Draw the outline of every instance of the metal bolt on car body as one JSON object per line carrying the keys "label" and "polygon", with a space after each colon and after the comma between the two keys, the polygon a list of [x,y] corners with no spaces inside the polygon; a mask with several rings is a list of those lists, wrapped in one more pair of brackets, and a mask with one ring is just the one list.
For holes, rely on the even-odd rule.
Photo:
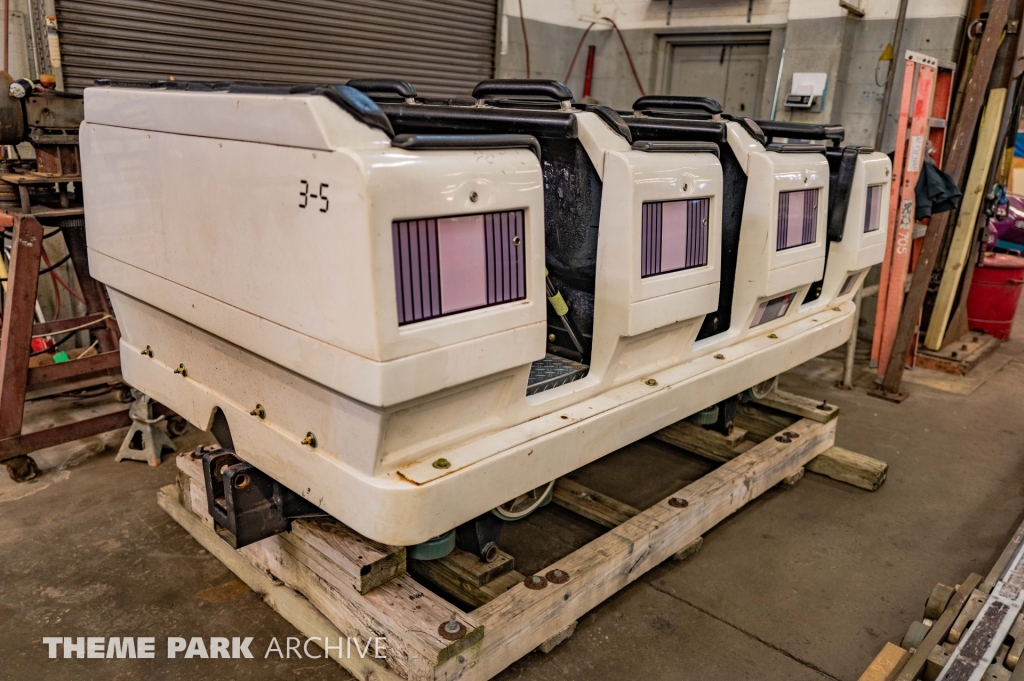
{"label": "metal bolt on car body", "polygon": [[301,440],[301,444],[306,445],[312,448],[317,448],[317,439],[313,432],[307,432],[307,435]]}
{"label": "metal bolt on car body", "polygon": [[658,381],[652,378],[651,379],[647,379],[645,382],[646,385],[653,387],[658,385]]}
{"label": "metal bolt on car body", "polygon": [[266,411],[262,404],[258,403],[253,410],[249,411],[250,415],[257,416],[261,419],[266,419]]}
{"label": "metal bolt on car body", "polygon": [[180,363],[178,367],[174,370],[174,374],[179,374],[183,377],[187,377],[187,369],[183,363]]}
{"label": "metal bolt on car body", "polygon": [[451,463],[447,459],[443,458],[439,458],[432,463],[433,467],[440,469],[446,469],[450,467]]}
{"label": "metal bolt on car body", "polygon": [[151,358],[153,357],[153,351],[151,347],[152,346],[147,345],[144,350],[141,351],[141,354],[147,356]]}

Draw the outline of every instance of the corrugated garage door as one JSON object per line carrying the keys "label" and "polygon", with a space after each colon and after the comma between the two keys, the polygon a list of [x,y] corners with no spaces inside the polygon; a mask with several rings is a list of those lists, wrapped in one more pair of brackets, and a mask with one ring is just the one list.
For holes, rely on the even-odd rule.
{"label": "corrugated garage door", "polygon": [[467,95],[478,81],[492,77],[496,26],[496,0],[309,0],[300,3],[281,0],[56,0],[65,88],[77,92],[99,78],[142,80],[228,80],[275,83],[338,83],[354,77],[397,77],[411,81],[421,93],[436,95]]}

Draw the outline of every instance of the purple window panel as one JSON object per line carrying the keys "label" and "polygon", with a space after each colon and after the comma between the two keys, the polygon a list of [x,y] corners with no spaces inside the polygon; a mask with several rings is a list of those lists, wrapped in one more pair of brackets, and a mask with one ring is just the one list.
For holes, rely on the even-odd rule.
{"label": "purple window panel", "polygon": [[706,199],[643,203],[641,218],[641,278],[707,265],[708,256],[709,212],[710,200]]}
{"label": "purple window panel", "polygon": [[819,189],[811,189],[779,193],[779,203],[777,233],[777,251],[788,249],[813,243],[816,239],[818,196]]}
{"label": "purple window panel", "polygon": [[487,305],[499,304],[525,298],[526,294],[525,271],[525,237],[522,211],[507,212],[484,215],[484,228],[486,248],[486,289]]}
{"label": "purple window panel", "polygon": [[864,233],[869,233],[879,230],[881,222],[881,207],[884,185],[873,185],[868,187],[864,229]]}
{"label": "purple window panel", "polygon": [[487,306],[524,299],[526,295],[525,272],[525,236],[523,211],[506,212],[444,218],[435,218],[392,222],[392,231],[398,322],[402,325]]}
{"label": "purple window panel", "polygon": [[438,264],[438,236],[437,221],[432,219],[393,222],[392,229],[397,302],[399,325],[431,318],[441,315],[440,290],[440,270]]}
{"label": "purple window panel", "polygon": [[487,302],[487,266],[485,251],[484,217],[479,215],[438,219],[438,246],[440,266],[441,302],[441,313],[447,314],[485,306]]}

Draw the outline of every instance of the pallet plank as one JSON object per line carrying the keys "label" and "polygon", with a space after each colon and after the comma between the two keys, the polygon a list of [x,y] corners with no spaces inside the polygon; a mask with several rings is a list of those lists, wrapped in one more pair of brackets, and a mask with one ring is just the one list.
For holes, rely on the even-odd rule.
{"label": "pallet plank", "polygon": [[869,491],[877,491],[887,478],[888,463],[837,446],[833,446],[807,464],[807,470]]}
{"label": "pallet plank", "polygon": [[804,418],[823,423],[830,421],[839,415],[839,408],[824,401],[820,402],[813,399],[779,390],[775,390],[766,397],[755,400],[759,404]]}
{"label": "pallet plank", "polygon": [[709,459],[721,462],[729,461],[736,456],[735,448],[745,440],[747,434],[744,429],[734,425],[732,433],[728,436],[692,423],[682,420],[658,431],[652,435],[655,439],[682,448]]}
{"label": "pallet plank", "polygon": [[765,408],[755,403],[741,403],[737,410],[734,423],[747,431],[748,440],[753,439],[759,442],[775,435],[780,431],[786,429],[800,418],[787,413],[781,413],[774,410]]}
{"label": "pallet plank", "polygon": [[[514,558],[501,551],[493,563],[484,563],[476,556],[457,547],[452,553],[441,559],[427,561],[410,559],[409,568],[412,573],[428,580],[459,600],[473,607],[479,607],[522,580],[522,576],[514,570]],[[506,587],[499,590],[484,588],[508,574],[513,574],[510,584],[508,578],[500,581]]]}
{"label": "pallet plank", "polygon": [[556,482],[552,499],[554,503],[596,523],[610,529],[619,526],[641,512],[630,506],[566,478],[561,478]]}

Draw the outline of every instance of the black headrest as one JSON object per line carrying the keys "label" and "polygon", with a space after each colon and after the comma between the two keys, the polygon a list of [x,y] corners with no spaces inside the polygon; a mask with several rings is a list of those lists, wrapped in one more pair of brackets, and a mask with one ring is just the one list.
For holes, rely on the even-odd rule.
{"label": "black headrest", "polygon": [[706,97],[663,95],[642,96],[634,102],[632,107],[634,111],[654,109],[681,110],[700,110],[712,114],[721,114],[723,110],[719,102],[711,98]]}

